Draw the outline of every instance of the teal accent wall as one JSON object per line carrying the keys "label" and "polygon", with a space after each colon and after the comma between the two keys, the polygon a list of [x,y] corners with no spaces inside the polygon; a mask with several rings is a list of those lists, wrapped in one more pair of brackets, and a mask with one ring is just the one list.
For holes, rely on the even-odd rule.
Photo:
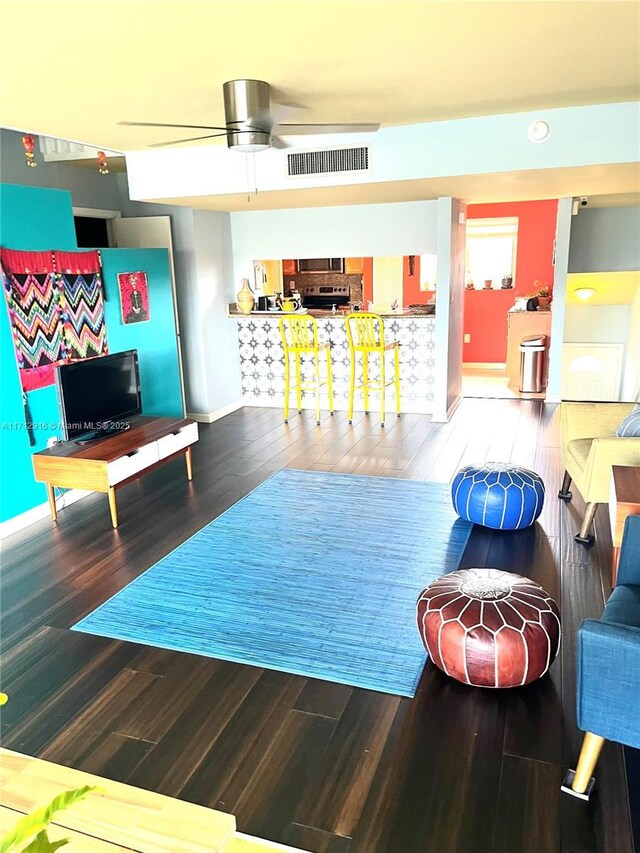
{"label": "teal accent wall", "polygon": [[[136,348],[139,353],[144,414],[182,416],[182,409],[177,347],[167,252],[162,249],[102,249],[104,280],[107,299],[105,310],[107,337],[110,352]],[[36,445],[31,449],[25,427],[21,390],[4,293],[0,310],[0,352],[2,381],[0,391],[0,521],[5,521],[46,501],[45,487],[33,479],[32,453],[45,448],[48,437],[61,434],[55,389],[53,385],[28,394],[31,415],[35,425]],[[0,183],[0,245],[21,250],[77,250],[73,220],[71,194],[65,191]],[[124,325],[121,319],[116,274],[144,269],[149,281],[151,319],[148,323]]]}
{"label": "teal accent wall", "polygon": [[[137,349],[139,357],[143,410],[144,415],[183,417],[177,344],[168,257],[166,249],[102,249],[101,253],[106,294],[105,317],[109,352]],[[150,322],[126,325],[122,322],[117,280],[117,273],[134,271],[146,271],[149,288]]]}

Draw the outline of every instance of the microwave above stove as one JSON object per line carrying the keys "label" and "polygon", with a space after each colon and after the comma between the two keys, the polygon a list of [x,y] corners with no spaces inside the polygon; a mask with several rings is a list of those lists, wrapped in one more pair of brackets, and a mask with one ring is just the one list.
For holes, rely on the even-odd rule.
{"label": "microwave above stove", "polygon": [[297,259],[297,269],[298,273],[344,273],[344,258],[313,258],[309,259]]}

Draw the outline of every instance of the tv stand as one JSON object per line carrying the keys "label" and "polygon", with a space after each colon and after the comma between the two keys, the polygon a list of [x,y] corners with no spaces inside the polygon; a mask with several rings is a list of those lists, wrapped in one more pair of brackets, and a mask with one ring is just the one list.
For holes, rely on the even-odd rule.
{"label": "tv stand", "polygon": [[112,526],[118,528],[116,490],[139,478],[150,471],[178,457],[184,457],[188,480],[192,480],[192,464],[191,447],[198,439],[198,424],[189,419],[157,418],[138,416],[132,419],[128,430],[112,433],[105,438],[79,443],[72,441],[61,443],[33,455],[35,480],[45,483],[53,521],[58,520],[54,491],[55,487],[105,492],[108,496]]}
{"label": "tv stand", "polygon": [[114,423],[106,426],[101,429],[91,431],[76,439],[72,439],[74,444],[83,445],[96,440],[100,440],[111,436],[115,434],[129,430],[131,427],[131,423],[122,423],[118,425]]}

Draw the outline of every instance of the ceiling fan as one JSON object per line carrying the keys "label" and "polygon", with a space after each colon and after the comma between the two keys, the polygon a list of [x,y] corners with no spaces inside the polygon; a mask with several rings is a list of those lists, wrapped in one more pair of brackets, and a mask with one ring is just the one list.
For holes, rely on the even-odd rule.
{"label": "ceiling fan", "polygon": [[[275,120],[271,108],[270,85],[264,81],[243,79],[224,82],[223,88],[226,127],[123,121],[118,124],[130,126],[166,127],[213,130],[222,132],[153,144],[149,147],[160,147],[199,140],[226,136],[229,149],[247,153],[261,151],[271,147],[278,148],[290,147],[280,136],[308,134],[374,132],[378,130],[380,125],[371,123],[288,123]],[[284,104],[275,106],[284,109]]]}

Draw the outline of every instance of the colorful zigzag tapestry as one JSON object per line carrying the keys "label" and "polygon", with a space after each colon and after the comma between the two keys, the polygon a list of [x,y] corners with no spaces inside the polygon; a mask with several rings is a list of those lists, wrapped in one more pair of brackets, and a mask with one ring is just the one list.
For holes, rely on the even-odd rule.
{"label": "colorful zigzag tapestry", "polygon": [[52,252],[25,252],[3,249],[1,255],[4,283],[16,355],[22,387],[26,391],[53,383],[53,366],[65,358],[59,282],[56,277]]}
{"label": "colorful zigzag tapestry", "polygon": [[21,383],[24,392],[54,383],[54,367],[61,362],[100,355],[107,352],[102,285],[99,252],[25,252],[16,250],[2,249],[0,253],[5,291]]}
{"label": "colorful zigzag tapestry", "polygon": [[67,359],[82,359],[101,355],[107,352],[103,296],[103,290],[98,252],[73,253],[67,252],[55,252],[55,259],[59,278],[62,282],[62,316]]}

